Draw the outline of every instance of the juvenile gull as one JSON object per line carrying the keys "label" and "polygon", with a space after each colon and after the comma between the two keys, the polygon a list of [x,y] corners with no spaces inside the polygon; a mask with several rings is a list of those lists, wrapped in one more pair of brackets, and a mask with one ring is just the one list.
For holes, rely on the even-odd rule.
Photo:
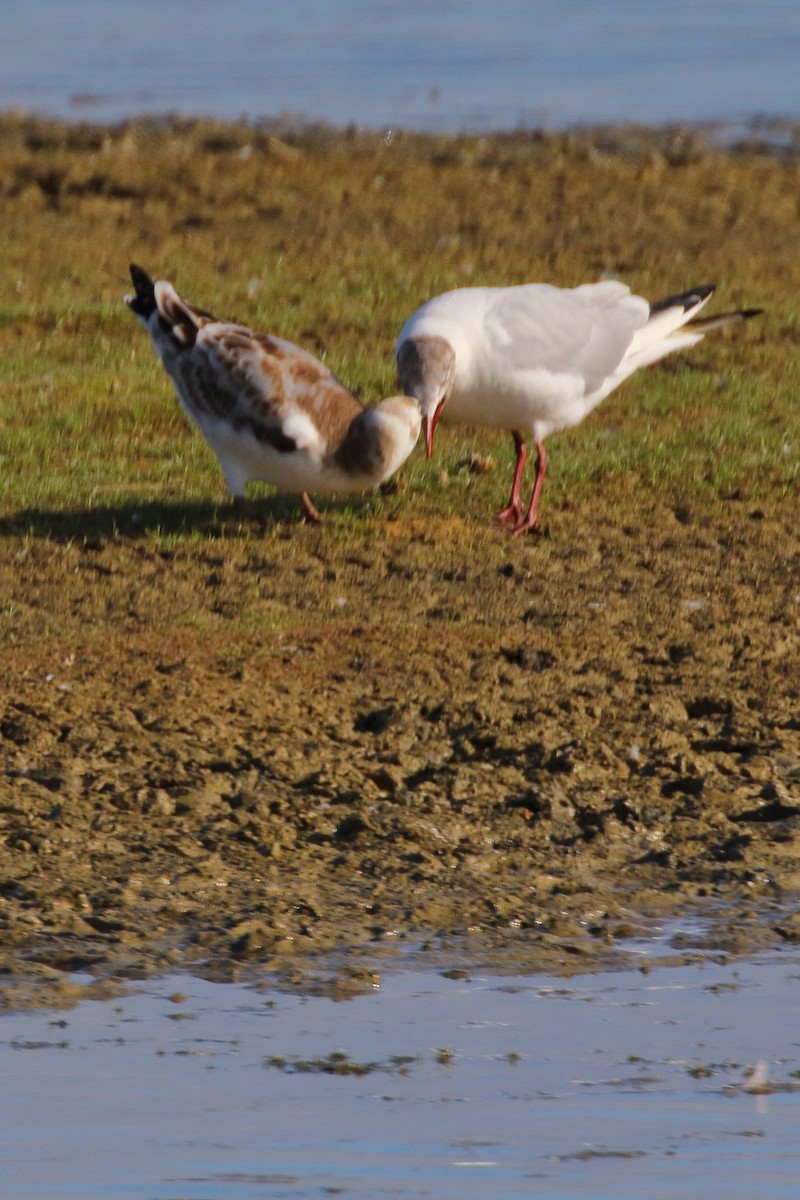
{"label": "juvenile gull", "polygon": [[140,267],[130,264],[135,293],[124,300],[146,328],[187,415],[197,424],[219,461],[236,508],[252,517],[256,513],[244,497],[248,481],[265,481],[282,490],[299,493],[306,519],[321,520],[307,492],[350,492],[368,489],[387,479],[409,456],[418,438],[421,419],[418,402],[400,395],[366,409],[318,359],[289,342],[215,317],[183,300],[168,281],[153,281]]}
{"label": "juvenile gull", "polygon": [[[514,533],[534,528],[547,462],[543,441],[549,434],[577,424],[632,372],[699,341],[710,329],[756,315],[761,309],[739,310],[701,319],[696,316],[715,289],[709,284],[651,305],[619,281],[604,281],[567,290],[545,284],[457,289],[433,298],[412,315],[402,329],[395,347],[400,388],[420,402],[428,458],[439,415],[458,422],[510,430],[517,453],[509,504],[497,514],[497,521]],[[529,435],[536,447],[536,472],[529,505],[524,514],[519,494]]]}

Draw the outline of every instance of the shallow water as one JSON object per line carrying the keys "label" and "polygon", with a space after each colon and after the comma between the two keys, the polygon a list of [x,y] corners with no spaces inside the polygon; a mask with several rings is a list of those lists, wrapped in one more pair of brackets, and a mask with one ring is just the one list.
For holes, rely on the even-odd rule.
{"label": "shallow water", "polygon": [[435,5],[394,0],[295,0],[290,4],[264,4],[259,0],[229,0],[224,8],[210,0],[76,0],[30,0],[4,7],[0,48],[0,108],[18,106],[73,119],[114,120],[127,115],[172,110],[228,118],[294,115],[371,127],[397,126],[427,130],[488,130],[633,120],[640,122],[736,120],[757,115],[800,117],[796,80],[800,35],[800,6],[793,0],[674,1],[666,6],[657,0],[568,0],[494,0],[443,0]]}
{"label": "shallow water", "polygon": [[[798,957],[774,955],[723,965],[713,962],[584,976],[568,981],[543,977],[447,977],[410,970],[385,974],[378,990],[343,1003],[180,977],[137,985],[135,992],[112,1004],[87,1003],[67,1013],[21,1013],[0,1018],[0,1176],[5,1200],[77,1199],[218,1200],[331,1195],[481,1200],[487,1196],[584,1196],[604,1200],[677,1197],[786,1198],[797,1196],[800,1044]],[[339,1069],[362,1063],[364,1074],[334,1074],[330,1055],[342,1052]],[[767,1094],[748,1092],[748,1071],[756,1067]]]}

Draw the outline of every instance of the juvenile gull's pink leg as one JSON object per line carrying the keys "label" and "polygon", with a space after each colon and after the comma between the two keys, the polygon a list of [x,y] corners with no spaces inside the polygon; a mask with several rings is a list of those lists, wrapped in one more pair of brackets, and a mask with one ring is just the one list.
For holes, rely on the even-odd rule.
{"label": "juvenile gull's pink leg", "polygon": [[302,492],[300,497],[304,520],[313,524],[323,524],[323,518],[314,505],[306,492]]}

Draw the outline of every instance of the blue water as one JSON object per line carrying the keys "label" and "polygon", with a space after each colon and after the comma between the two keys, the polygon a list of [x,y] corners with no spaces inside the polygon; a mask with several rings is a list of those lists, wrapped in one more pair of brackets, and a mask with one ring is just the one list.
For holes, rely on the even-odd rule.
{"label": "blue water", "polygon": [[363,0],[95,0],[5,0],[0,19],[0,109],[15,107],[72,119],[113,120],[140,113],[184,112],[224,118],[294,116],[373,128],[398,127],[438,131],[481,131],[632,120],[646,122],[721,120],[734,123],[759,115],[800,118],[800,3],[796,0],[533,0]]}
{"label": "blue water", "polygon": [[[800,970],[796,955],[780,954],[731,964],[703,963],[564,979],[540,977],[447,979],[436,973],[388,973],[373,993],[338,1003],[180,977],[139,985],[134,993],[112,1003],[88,1002],[71,1011],[0,1016],[0,1193],[5,1200],[299,1200],[335,1195],[371,1200],[485,1200],[489,1197],[601,1200],[797,1200],[799,1173]],[[378,1067],[361,1077],[278,1069],[268,1059],[311,1060],[338,1052]],[[748,1070],[758,1068],[766,1095],[748,1091]],[[412,1060],[399,1072],[392,1056]]]}

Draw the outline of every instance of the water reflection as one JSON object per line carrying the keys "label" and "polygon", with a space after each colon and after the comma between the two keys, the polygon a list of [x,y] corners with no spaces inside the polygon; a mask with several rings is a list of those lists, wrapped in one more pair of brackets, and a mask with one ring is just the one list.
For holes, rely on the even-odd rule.
{"label": "water reflection", "polygon": [[0,1019],[3,1088],[0,1163],[5,1198],[197,1200],[324,1195],[460,1198],[589,1195],[595,1200],[706,1194],[713,1197],[795,1197],[800,1155],[796,1137],[800,1040],[795,1030],[800,974],[797,960],[775,956],[727,965],[709,963],[563,979],[454,977],[408,971],[384,976],[379,990],[344,1003],[180,977],[152,983],[112,1004],[88,1003],[65,1013],[16,1014]]}

